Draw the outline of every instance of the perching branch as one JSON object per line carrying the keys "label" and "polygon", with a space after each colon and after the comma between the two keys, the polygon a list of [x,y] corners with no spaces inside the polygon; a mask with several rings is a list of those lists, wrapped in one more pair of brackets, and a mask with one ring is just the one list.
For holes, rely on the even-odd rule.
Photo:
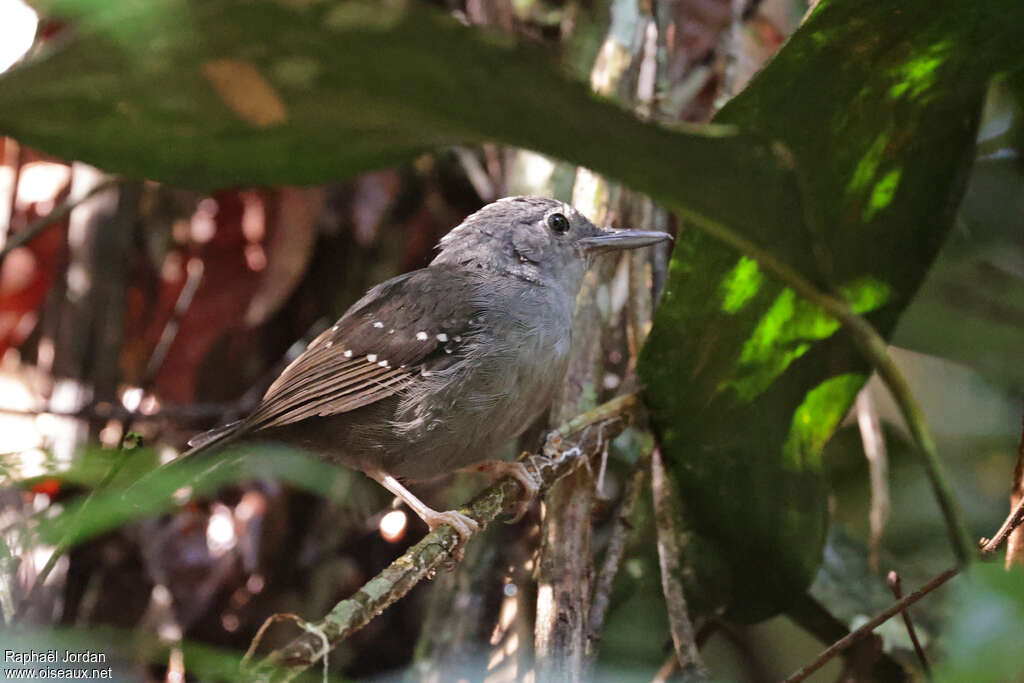
{"label": "perching branch", "polygon": [[[282,648],[271,653],[258,664],[244,671],[242,680],[283,682],[292,680],[326,654],[324,643],[332,648],[365,625],[452,558],[459,543],[459,536],[450,526],[442,525],[432,531],[349,598],[337,604],[325,618],[306,626],[307,631]],[[524,454],[523,459],[541,478],[541,494],[587,459],[595,451],[598,440],[612,437],[625,426],[639,403],[635,393],[617,398],[578,416],[550,435],[542,456]],[[514,507],[524,496],[521,486],[511,478],[504,478],[481,493],[461,511],[477,521],[482,531],[505,510]],[[569,437],[579,437],[569,445]]]}

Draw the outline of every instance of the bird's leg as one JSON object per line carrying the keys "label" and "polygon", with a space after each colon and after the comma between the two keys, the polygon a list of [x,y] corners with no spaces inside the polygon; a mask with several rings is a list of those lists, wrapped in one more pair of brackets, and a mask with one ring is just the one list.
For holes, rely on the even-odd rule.
{"label": "bird's leg", "polygon": [[380,470],[366,470],[366,474],[392,493],[403,500],[428,526],[431,531],[437,527],[444,524],[450,525],[459,535],[461,540],[460,546],[479,530],[479,524],[473,519],[454,510],[439,512],[432,509],[424,503],[392,476]]}
{"label": "bird's leg", "polygon": [[462,468],[465,471],[483,473],[488,479],[490,483],[507,476],[514,478],[523,487],[526,497],[517,505],[516,514],[507,522],[511,524],[518,522],[526,513],[540,489],[540,482],[535,472],[531,471],[523,462],[516,461],[512,462],[501,460],[487,460]]}

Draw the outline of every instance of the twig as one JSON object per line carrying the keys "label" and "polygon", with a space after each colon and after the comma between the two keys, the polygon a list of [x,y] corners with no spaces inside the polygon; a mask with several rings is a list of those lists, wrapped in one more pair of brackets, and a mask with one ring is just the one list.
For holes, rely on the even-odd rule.
{"label": "twig", "polygon": [[609,606],[613,584],[624,555],[627,541],[633,528],[631,522],[634,510],[644,488],[650,466],[650,453],[640,457],[616,514],[613,528],[607,546],[603,562],[594,589],[587,625],[588,630],[586,655],[591,662],[596,656],[605,617]]}
{"label": "twig", "polygon": [[688,615],[688,608],[681,581],[682,569],[681,564],[680,529],[676,526],[680,511],[671,480],[667,477],[660,451],[656,448],[652,454],[651,475],[657,533],[657,543],[663,591],[665,598],[673,644],[684,675],[690,680],[708,680],[695,640],[694,630]]}
{"label": "twig", "polygon": [[13,234],[8,234],[6,242],[0,252],[0,267],[7,254],[30,241],[40,234],[48,226],[68,216],[76,207],[98,194],[117,185],[122,182],[120,178],[108,178],[93,187],[81,197],[63,202],[47,214],[36,219],[23,229]]}
{"label": "twig", "polygon": [[188,310],[199,287],[205,270],[203,261],[197,258],[193,258],[188,261],[186,268],[186,280],[178,296],[171,314],[165,324],[158,341],[148,361],[140,384],[145,388],[149,387],[162,366],[173,343],[177,336],[182,318]]}
{"label": "twig", "polygon": [[491,178],[481,162],[477,158],[473,150],[465,147],[454,147],[453,150],[467,177],[481,201],[486,202],[493,202],[498,196]]}
{"label": "twig", "polygon": [[1013,485],[1011,493],[1011,511],[995,535],[990,539],[982,537],[979,542],[979,549],[983,556],[989,556],[1000,548],[1009,538],[1010,542],[1007,551],[1006,567],[1008,568],[1016,562],[1020,562],[1024,540],[1015,531],[1024,521],[1024,425],[1022,425],[1022,432],[1020,441],[1018,445],[1018,456],[1014,472]]}
{"label": "twig", "polygon": [[251,660],[269,627],[276,623],[284,621],[289,621],[301,625],[305,623],[303,619],[296,615],[291,613],[276,613],[267,618],[259,628],[254,636],[241,661],[244,666]]}
{"label": "twig", "polygon": [[852,340],[886,384],[901,411],[922,457],[922,462],[936,498],[944,516],[953,549],[959,563],[965,564],[973,559],[972,543],[962,511],[956,499],[937,451],[925,418],[904,376],[888,353],[886,342],[867,320],[854,312],[846,301],[820,290],[801,274],[772,253],[724,225],[705,216],[683,207],[675,207],[697,227],[709,235],[753,259],[804,298],[820,307],[844,326]]}
{"label": "twig", "polygon": [[[820,602],[809,594],[805,592],[788,608],[786,614],[795,624],[820,642],[827,645],[849,635],[850,631],[846,624],[834,615]],[[846,660],[847,666],[870,678],[885,681],[908,680],[909,676],[904,666],[895,660],[891,655],[880,649],[871,648],[870,656],[861,658],[856,652],[847,652],[843,655]]]}
{"label": "twig", "polygon": [[679,672],[680,668],[678,657],[673,652],[656,672],[651,683],[667,683],[671,679]]}
{"label": "twig", "polygon": [[[918,638],[913,622],[907,609],[904,609],[900,612],[914,649],[926,678],[931,680],[931,672],[928,660]],[[888,573],[887,582],[895,598],[898,600],[902,598],[901,581],[899,574],[894,569]]]}
{"label": "twig", "polygon": [[944,584],[961,571],[961,567],[955,567],[944,572],[935,577],[923,586],[895,603],[851,633],[837,641],[823,651],[815,660],[786,679],[783,683],[798,683],[804,680],[831,660],[855,643],[869,634],[880,625]]}
{"label": "twig", "polygon": [[[1022,507],[1024,503],[1024,425],[1022,425],[1022,433],[1018,448],[1018,456],[1014,471],[1013,484],[1010,501],[1017,519],[1024,518],[1024,511]],[[1020,529],[1020,521],[1018,521],[1016,528],[1011,531],[1008,536],[1005,565],[1008,570],[1015,565],[1024,564],[1024,529]]]}
{"label": "twig", "polygon": [[[11,137],[4,138],[5,156],[0,162],[4,166],[11,166],[14,174],[10,184],[10,192],[7,203],[7,210],[8,224],[0,235],[0,244],[6,243],[9,238],[17,205],[17,196],[21,180],[24,155],[24,151],[20,144]],[[0,257],[0,265],[2,265],[2,257]]]}
{"label": "twig", "polygon": [[1024,522],[1024,498],[1018,500],[1016,505],[996,533],[991,539],[985,538],[980,539],[979,545],[979,549],[983,556],[987,556],[992,554],[998,550],[1011,534],[1015,530]]}
{"label": "twig", "polygon": [[866,386],[858,393],[855,404],[858,425],[865,455],[868,463],[871,497],[869,519],[870,532],[869,541],[869,563],[873,570],[877,571],[882,537],[890,511],[890,502],[886,445],[877,412]]}
{"label": "twig", "polygon": [[[459,543],[459,535],[449,525],[442,525],[432,531],[349,598],[339,603],[321,620],[310,625],[311,629],[323,634],[331,648],[364,626],[385,609],[405,595],[422,580],[433,575],[441,565],[451,558]],[[575,418],[556,431],[545,448],[545,458],[523,454],[527,465],[533,468],[542,481],[542,492],[586,459],[583,455],[591,452],[596,437],[587,427],[615,420],[620,428],[639,403],[636,395],[630,394],[615,399]],[[317,661],[323,653],[323,641],[307,633],[268,655],[261,663],[243,672],[243,680],[264,681],[290,681]],[[514,506],[525,495],[520,485],[511,478],[503,478],[477,496],[469,505],[460,511],[479,522],[481,531],[505,509]],[[580,443],[566,450],[560,448],[565,439],[582,432]]]}

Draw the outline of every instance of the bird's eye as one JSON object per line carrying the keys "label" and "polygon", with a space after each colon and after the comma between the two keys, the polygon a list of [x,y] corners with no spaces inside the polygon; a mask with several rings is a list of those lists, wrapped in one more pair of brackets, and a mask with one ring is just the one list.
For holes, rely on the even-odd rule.
{"label": "bird's eye", "polygon": [[570,226],[568,219],[562,213],[554,213],[547,217],[548,226],[556,233],[563,233],[569,230]]}

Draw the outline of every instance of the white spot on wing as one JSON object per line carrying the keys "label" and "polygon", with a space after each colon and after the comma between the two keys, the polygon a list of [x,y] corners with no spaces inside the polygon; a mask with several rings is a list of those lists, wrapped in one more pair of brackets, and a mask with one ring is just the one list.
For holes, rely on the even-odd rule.
{"label": "white spot on wing", "polygon": [[443,333],[441,333],[436,335],[436,339],[440,342],[447,342],[448,338],[447,334]]}
{"label": "white spot on wing", "polygon": [[378,321],[373,322],[373,327],[379,329],[384,327],[383,323]]}
{"label": "white spot on wing", "polygon": [[365,357],[367,361],[372,363],[377,362],[377,354],[369,354]]}
{"label": "white spot on wing", "polygon": [[426,332],[424,331],[421,331],[417,332],[416,337],[418,340],[423,341],[427,340],[428,336]]}
{"label": "white spot on wing", "polygon": [[349,349],[345,351],[343,355],[347,358],[351,358],[353,354],[352,350],[350,349]]}

